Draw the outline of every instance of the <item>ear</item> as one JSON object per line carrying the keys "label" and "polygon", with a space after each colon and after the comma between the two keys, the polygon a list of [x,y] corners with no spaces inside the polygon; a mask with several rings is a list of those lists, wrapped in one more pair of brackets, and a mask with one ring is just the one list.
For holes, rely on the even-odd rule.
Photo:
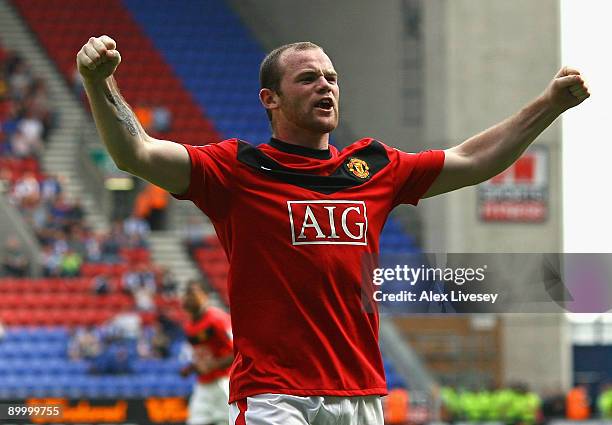
{"label": "ear", "polygon": [[262,88],[259,93],[260,101],[265,109],[269,110],[276,109],[280,106],[280,98],[276,92],[270,89],[266,88]]}

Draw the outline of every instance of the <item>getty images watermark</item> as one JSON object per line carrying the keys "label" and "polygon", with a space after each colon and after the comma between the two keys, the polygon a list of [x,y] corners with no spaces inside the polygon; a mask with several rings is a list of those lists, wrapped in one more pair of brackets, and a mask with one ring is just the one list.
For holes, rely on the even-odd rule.
{"label": "getty images watermark", "polygon": [[[444,268],[421,265],[417,268],[399,264],[392,268],[374,268],[372,283],[376,286],[381,286],[386,282],[402,282],[412,287],[421,282],[442,282],[462,286],[467,283],[484,282],[487,264],[477,268]],[[431,289],[418,292],[413,292],[409,290],[387,293],[382,288],[373,292],[373,299],[378,302],[478,302],[486,302],[495,303],[499,295],[498,293],[473,293],[452,289],[446,293]]]}
{"label": "getty images watermark", "polygon": [[382,314],[445,313],[536,313],[572,312],[601,313],[612,309],[612,254],[557,254],[551,253],[489,254],[454,254],[399,254],[364,257],[362,264],[362,299],[365,310],[370,311],[376,306]]}

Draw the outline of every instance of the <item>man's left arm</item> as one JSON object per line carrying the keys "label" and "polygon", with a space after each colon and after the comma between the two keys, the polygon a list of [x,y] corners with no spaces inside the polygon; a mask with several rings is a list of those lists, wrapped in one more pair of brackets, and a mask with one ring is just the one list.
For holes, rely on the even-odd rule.
{"label": "man's left arm", "polygon": [[440,174],[423,197],[426,198],[483,182],[502,172],[517,160],[528,146],[564,111],[580,104],[590,96],[587,86],[578,70],[565,67],[559,71],[543,93],[531,103],[511,117],[454,147],[445,151],[445,162]]}

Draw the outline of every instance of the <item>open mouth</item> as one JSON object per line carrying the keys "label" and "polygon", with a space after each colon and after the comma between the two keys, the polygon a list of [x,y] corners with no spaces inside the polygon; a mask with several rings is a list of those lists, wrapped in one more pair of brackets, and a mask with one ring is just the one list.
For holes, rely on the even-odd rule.
{"label": "open mouth", "polygon": [[328,111],[332,110],[333,106],[333,102],[331,99],[327,98],[321,100],[315,104],[315,108],[316,108],[322,109]]}

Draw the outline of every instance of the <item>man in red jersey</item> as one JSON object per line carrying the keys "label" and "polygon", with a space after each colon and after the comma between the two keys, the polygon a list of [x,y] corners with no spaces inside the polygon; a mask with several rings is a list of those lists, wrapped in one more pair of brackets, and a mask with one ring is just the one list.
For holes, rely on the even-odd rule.
{"label": "man in red jersey", "polygon": [[380,396],[386,394],[384,371],[378,344],[378,311],[365,312],[361,299],[361,269],[363,258],[378,253],[378,238],[389,212],[400,203],[416,204],[421,199],[485,181],[511,165],[537,136],[564,111],[583,102],[590,94],[578,71],[563,67],[540,96],[512,117],[448,150],[408,154],[366,137],[339,151],[329,144],[329,133],[337,127],[339,114],[339,79],[329,58],[320,47],[308,42],[283,46],[270,53],[262,62],[260,99],[270,118],[273,139],[257,148],[235,139],[198,147],[154,139],[146,134],[121,96],[112,75],[121,61],[114,40],[107,36],[90,39],[78,53],[77,60],[99,132],[118,167],[193,202],[211,219],[230,262],[228,282],[234,337],[235,357],[230,378],[230,420],[232,424],[262,425],[345,424],[383,424]]}
{"label": "man in red jersey", "polygon": [[208,296],[202,282],[196,280],[188,282],[183,302],[183,306],[190,315],[191,320],[184,326],[185,334],[193,349],[193,361],[180,371],[183,376],[187,376],[194,372],[198,374],[198,381],[190,398],[189,409],[188,425],[219,425],[228,423],[229,370],[233,360],[233,351],[231,327],[229,315],[223,311],[208,304]]}

